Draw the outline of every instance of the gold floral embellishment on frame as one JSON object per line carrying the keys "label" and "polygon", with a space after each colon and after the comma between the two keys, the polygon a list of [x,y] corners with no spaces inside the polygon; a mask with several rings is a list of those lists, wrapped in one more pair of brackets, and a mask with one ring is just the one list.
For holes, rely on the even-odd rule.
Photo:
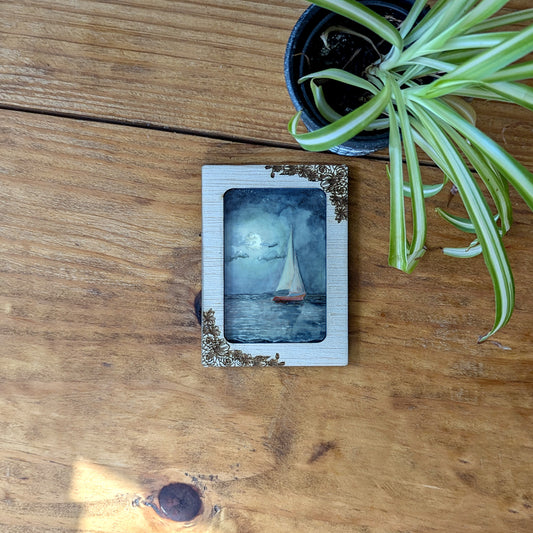
{"label": "gold floral embellishment on frame", "polygon": [[271,178],[274,178],[276,173],[283,175],[292,176],[297,175],[310,181],[315,182],[319,182],[321,187],[329,196],[331,202],[335,209],[335,218],[337,222],[347,220],[348,214],[348,168],[343,165],[296,165],[287,164],[283,165],[270,165],[264,168],[271,169]]}
{"label": "gold floral embellishment on frame", "polygon": [[253,356],[237,349],[232,349],[226,339],[221,335],[220,328],[216,325],[215,316],[215,312],[212,308],[203,313],[202,328],[203,332],[202,339],[202,362],[205,366],[226,367],[249,367],[256,366],[260,367],[275,366],[283,366],[286,364],[279,360],[280,356],[277,352],[275,357],[263,356]]}

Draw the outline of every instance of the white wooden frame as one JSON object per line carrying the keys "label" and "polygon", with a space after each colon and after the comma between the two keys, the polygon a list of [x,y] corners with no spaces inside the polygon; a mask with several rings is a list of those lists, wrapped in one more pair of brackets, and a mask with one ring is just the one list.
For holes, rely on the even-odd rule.
{"label": "white wooden frame", "polygon": [[[348,363],[348,287],[347,264],[347,237],[348,171],[345,165],[282,165],[254,166],[204,166],[202,176],[202,239],[203,243],[202,322],[202,363],[206,366],[341,366]],[[326,337],[320,342],[298,343],[232,343],[224,338],[224,196],[227,190],[237,188],[316,188],[324,190],[327,199],[326,204]]]}

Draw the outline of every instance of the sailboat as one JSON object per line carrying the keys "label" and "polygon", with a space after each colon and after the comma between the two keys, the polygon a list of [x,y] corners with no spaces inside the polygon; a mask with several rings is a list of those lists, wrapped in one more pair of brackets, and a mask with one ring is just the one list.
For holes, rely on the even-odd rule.
{"label": "sailboat", "polygon": [[287,292],[287,295],[277,295],[273,297],[273,302],[296,302],[303,301],[306,295],[304,284],[300,274],[297,257],[293,244],[293,235],[291,231],[288,243],[287,254],[283,271],[277,287],[276,292],[281,291]]}

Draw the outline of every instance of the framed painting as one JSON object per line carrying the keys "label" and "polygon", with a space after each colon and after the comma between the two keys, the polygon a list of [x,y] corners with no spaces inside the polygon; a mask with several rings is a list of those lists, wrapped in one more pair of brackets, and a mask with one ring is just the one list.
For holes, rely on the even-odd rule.
{"label": "framed painting", "polygon": [[206,366],[346,366],[348,359],[348,297],[347,254],[348,168],[343,165],[314,165],[216,166],[203,166],[202,179],[202,364]]}

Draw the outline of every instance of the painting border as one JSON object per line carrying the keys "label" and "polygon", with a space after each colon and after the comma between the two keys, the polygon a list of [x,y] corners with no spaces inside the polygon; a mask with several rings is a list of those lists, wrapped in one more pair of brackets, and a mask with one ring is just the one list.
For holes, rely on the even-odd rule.
{"label": "painting border", "polygon": [[[223,367],[264,366],[345,366],[348,361],[348,283],[347,260],[348,222],[348,168],[344,165],[207,165],[202,168],[202,365],[207,366]],[[326,194],[326,277],[327,281],[326,304],[326,338],[320,342],[300,343],[231,343],[224,338],[224,196],[227,190],[237,188],[316,188],[321,188]]]}

